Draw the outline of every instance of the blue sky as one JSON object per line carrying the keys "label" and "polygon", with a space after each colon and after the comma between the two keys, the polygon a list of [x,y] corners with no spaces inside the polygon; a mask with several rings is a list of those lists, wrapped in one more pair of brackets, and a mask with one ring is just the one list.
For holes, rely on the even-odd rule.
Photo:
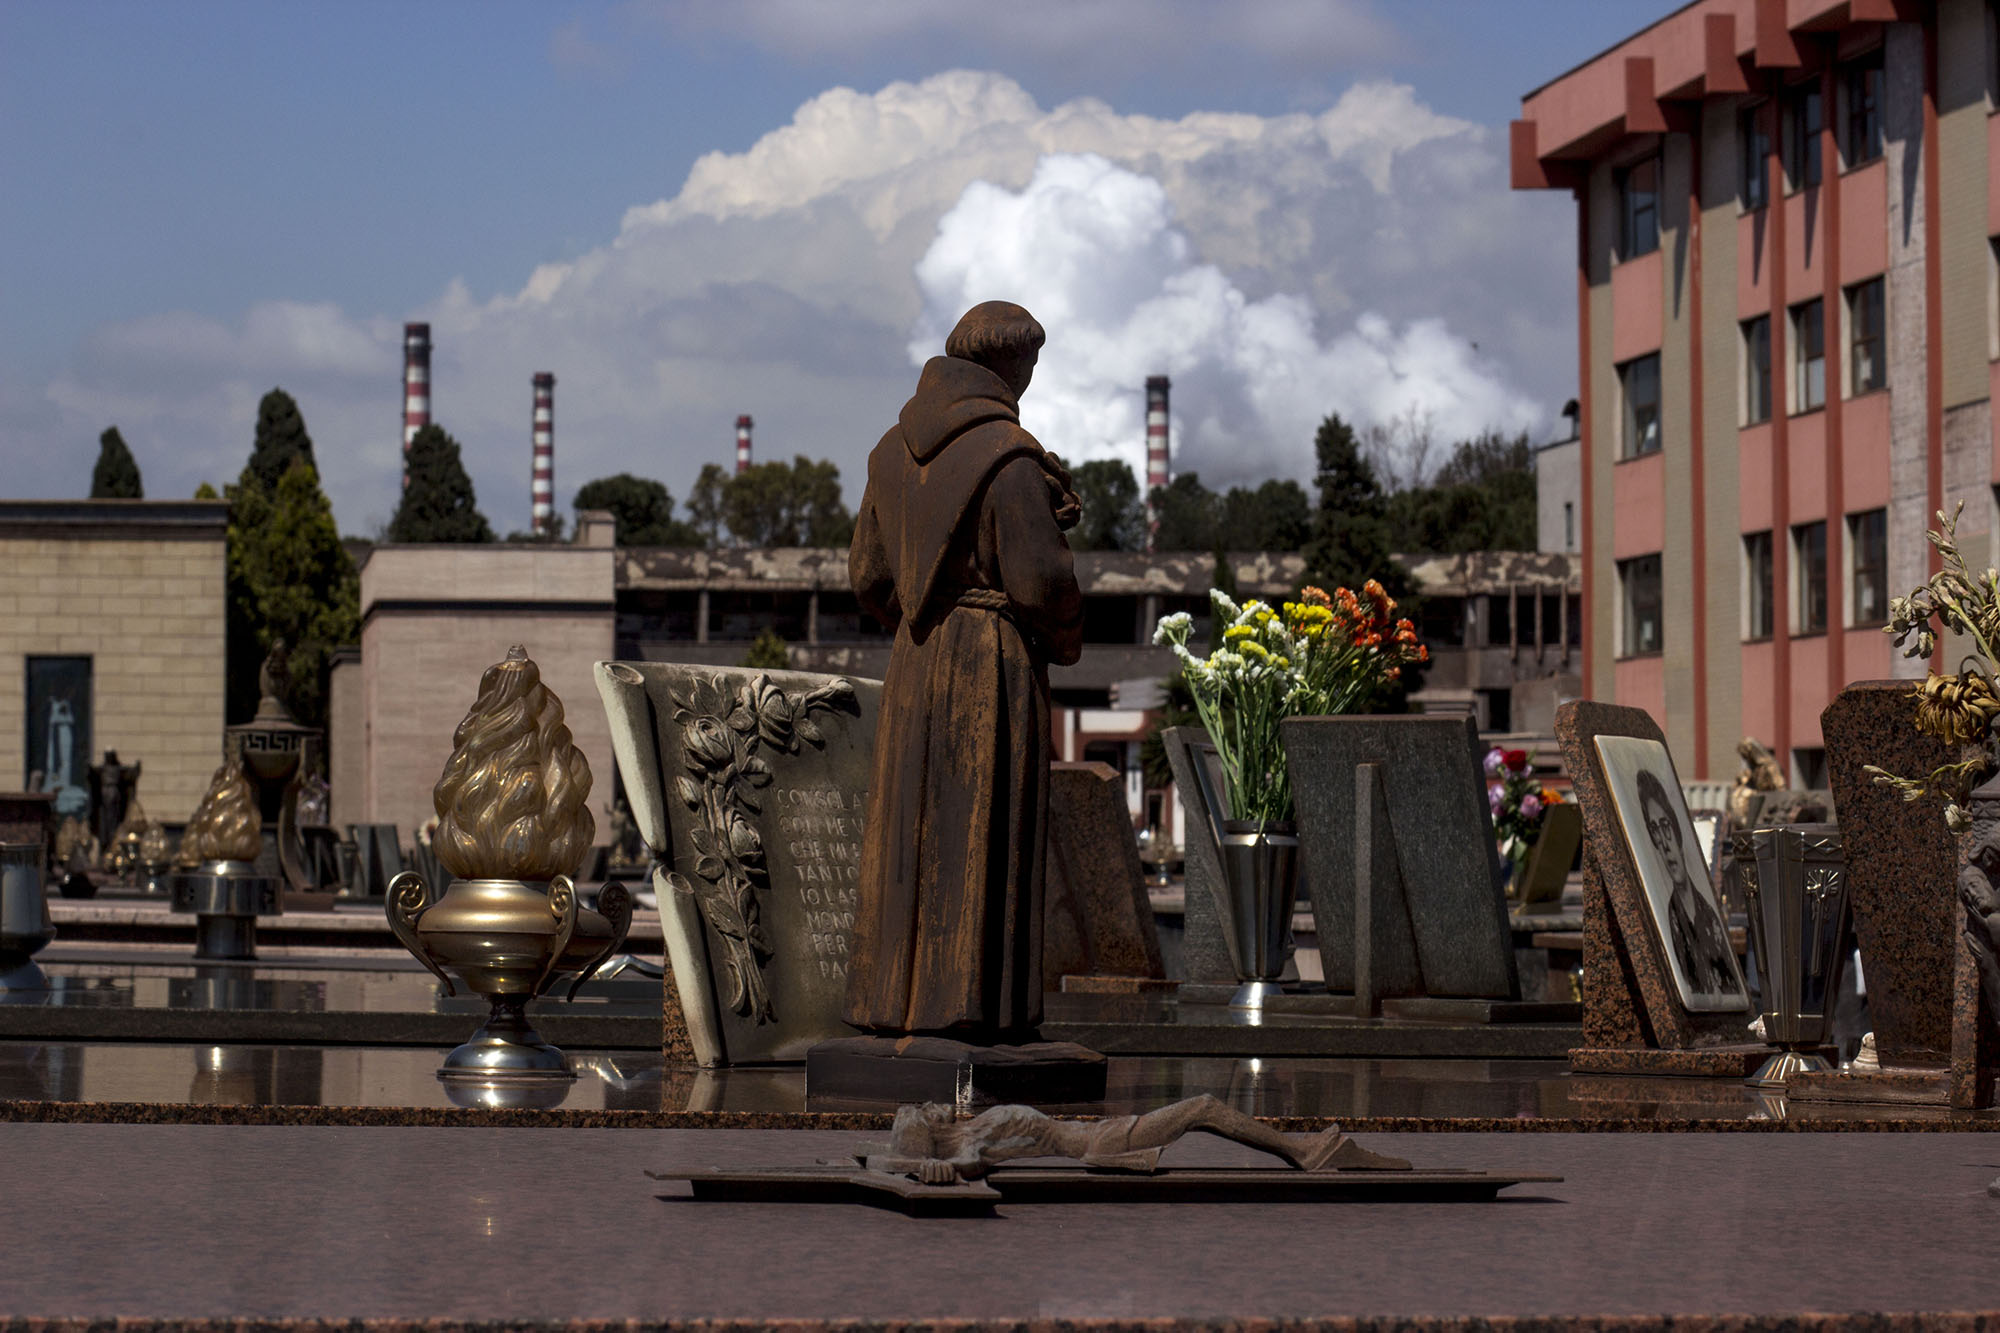
{"label": "blue sky", "polygon": [[[1367,287],[1383,217],[1351,217],[1285,262],[1222,222],[1231,193],[1284,173],[1284,160],[1216,148],[1175,178],[1165,133],[1125,151],[1133,136],[1197,113],[1239,113],[1281,130],[1327,114],[1356,86],[1400,85],[1437,126],[1423,143],[1460,142],[1500,162],[1520,94],[1659,16],[1668,6],[1627,0],[1282,0],[1242,5],[1126,0],[1076,7],[1020,3],[978,12],[901,0],[773,0],[745,5],[458,3],[305,4],[3,0],[0,20],[0,433],[25,462],[8,489],[37,496],[81,493],[102,425],[118,420],[158,496],[232,475],[249,443],[244,400],[264,380],[298,386],[344,528],[363,531],[394,503],[368,413],[394,441],[396,357],[373,376],[365,352],[405,317],[438,319],[467,359],[455,426],[449,358],[440,369],[439,420],[461,437],[498,527],[518,526],[514,490],[525,490],[525,368],[539,355],[591,400],[574,406],[558,388],[558,495],[619,466],[663,477],[679,495],[703,456],[708,412],[667,357],[618,364],[630,346],[705,317],[725,288],[682,285],[620,321],[602,311],[682,260],[729,269],[730,305],[805,328],[795,343],[745,332],[736,399],[790,434],[782,449],[834,456],[848,477],[896,405],[912,317],[951,297],[951,280],[883,298],[894,312],[841,356],[824,351],[867,300],[802,267],[799,236],[827,235],[835,194],[883,246],[921,246],[944,211],[977,246],[983,223],[941,198],[887,218],[890,167],[869,161],[812,196],[757,178],[780,195],[675,211],[650,258],[606,291],[578,286],[533,330],[513,304],[540,265],[584,263],[637,247],[627,210],[674,201],[704,153],[751,168],[747,152],[837,86],[871,98],[899,81],[958,98],[923,82],[954,68],[998,74],[1043,113],[1095,98],[1113,117],[1089,133],[1039,128],[1027,141],[1105,155],[1119,170],[1084,178],[1143,209],[1133,181],[1162,180],[1168,204],[1159,281],[1175,291],[1180,268],[1212,266],[1245,303],[1297,296],[1326,365],[1346,327],[1370,310],[1386,318],[1393,355],[1414,356],[1407,329],[1440,319],[1490,358],[1531,303],[1545,332],[1569,320],[1570,287],[1509,289],[1484,316],[1435,291],[1425,307]],[[1553,413],[1573,375],[1573,341],[1506,353],[1465,401]],[[1474,226],[1486,197],[1497,225],[1543,231],[1568,225],[1567,200],[1505,198],[1504,178],[1409,158],[1420,188],[1452,191]],[[985,164],[993,133],[958,122],[932,157],[892,167],[935,177],[946,158],[1005,191],[1062,190],[1011,149]],[[1372,92],[1346,104],[1368,133],[1411,105]],[[1422,256],[1477,287],[1495,254]],[[1392,218],[1406,187],[1401,166],[1372,175]],[[805,157],[838,157],[861,129],[850,119]],[[1273,204],[1270,227],[1319,205],[1304,195]],[[797,402],[749,388],[788,380],[816,385]],[[741,255],[707,231],[747,217]],[[797,236],[772,230],[785,208],[813,219]],[[1184,373],[1243,361],[1221,345]],[[1250,403],[1214,442],[1261,421]],[[1433,149],[1389,141],[1384,162]],[[1196,447],[1198,405],[1176,398]],[[1324,182],[1336,210],[1352,179]],[[1109,309],[1092,326],[1131,328]],[[1280,450],[1265,470],[1297,465]]]}

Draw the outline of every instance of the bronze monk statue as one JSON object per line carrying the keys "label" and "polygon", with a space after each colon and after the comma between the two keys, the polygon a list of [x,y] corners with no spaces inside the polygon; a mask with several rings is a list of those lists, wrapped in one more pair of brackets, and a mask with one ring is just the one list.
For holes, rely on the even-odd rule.
{"label": "bronze monk statue", "polygon": [[1081,598],[1064,532],[1081,514],[1068,474],[1019,423],[1018,402],[1030,381],[1045,334],[1033,317],[1018,305],[994,300],[969,310],[922,372],[915,392],[873,451],[850,555],[851,582],[861,607],[896,635],[884,685],[860,869],[860,896],[844,1018],[870,1033],[930,1033],[978,1043],[1031,1039],[1042,1014],[1042,914],[1050,749],[1049,663],[1073,664],[1081,652]]}

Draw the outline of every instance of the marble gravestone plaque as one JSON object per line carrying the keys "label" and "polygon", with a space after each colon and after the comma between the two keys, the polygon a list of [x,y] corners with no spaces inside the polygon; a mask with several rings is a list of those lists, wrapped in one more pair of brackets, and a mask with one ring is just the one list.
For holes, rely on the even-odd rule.
{"label": "marble gravestone plaque", "polygon": [[847,984],[880,683],[811,673],[601,661],[595,670],[635,821],[651,853],[672,982],[696,1061],[703,1066],[803,1061],[810,1046],[854,1033],[840,1018]]}
{"label": "marble gravestone plaque", "polygon": [[[1291,773],[1304,868],[1328,989],[1355,992],[1358,894],[1367,893],[1374,972],[1369,989],[1379,996],[1412,995],[1513,1000],[1519,992],[1499,859],[1484,787],[1476,725],[1470,717],[1374,716],[1289,718],[1280,725]],[[1363,825],[1372,868],[1363,884],[1358,869]]]}

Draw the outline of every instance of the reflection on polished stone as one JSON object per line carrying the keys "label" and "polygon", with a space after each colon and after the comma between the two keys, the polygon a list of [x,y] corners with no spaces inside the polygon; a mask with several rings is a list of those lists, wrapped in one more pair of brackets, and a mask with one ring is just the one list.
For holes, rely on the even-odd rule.
{"label": "reflection on polished stone", "polygon": [[[657,1052],[577,1052],[570,1055],[577,1078],[532,1094],[504,1087],[450,1086],[435,1077],[438,1048],[121,1043],[63,1044],[0,1042],[0,1101],[51,1101],[276,1108],[346,1108],[328,1119],[365,1119],[462,1107],[657,1114],[693,1112],[784,1116],[803,1112],[884,1111],[883,1104],[847,1104],[807,1098],[803,1071],[794,1067],[697,1068],[665,1065]],[[1116,1115],[1137,1113],[1205,1092],[1253,1116],[1386,1120],[1433,1126],[1530,1120],[1627,1121],[1718,1121],[1995,1120],[1995,1115],[1926,1108],[1784,1103],[1727,1080],[1576,1077],[1556,1061],[1348,1060],[1113,1057],[1104,1101],[1043,1108],[1057,1114]]]}

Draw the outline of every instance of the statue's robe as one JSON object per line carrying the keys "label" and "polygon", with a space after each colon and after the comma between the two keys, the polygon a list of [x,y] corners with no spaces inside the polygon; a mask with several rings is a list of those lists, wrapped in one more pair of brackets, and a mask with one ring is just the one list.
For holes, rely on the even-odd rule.
{"label": "statue's robe", "polygon": [[940,356],[927,362],[914,395],[869,457],[868,479],[850,552],[850,578],[861,607],[896,635],[883,690],[860,871],[859,900],[845,1012],[847,1022],[870,1030],[987,1036],[1021,1032],[1041,1021],[1043,984],[1041,932],[1050,750],[1049,662],[1071,664],[1080,656],[1082,607],[1071,556],[1054,514],[1062,488],[1052,462],[1019,421],[1015,397],[1001,377],[972,361]]}

